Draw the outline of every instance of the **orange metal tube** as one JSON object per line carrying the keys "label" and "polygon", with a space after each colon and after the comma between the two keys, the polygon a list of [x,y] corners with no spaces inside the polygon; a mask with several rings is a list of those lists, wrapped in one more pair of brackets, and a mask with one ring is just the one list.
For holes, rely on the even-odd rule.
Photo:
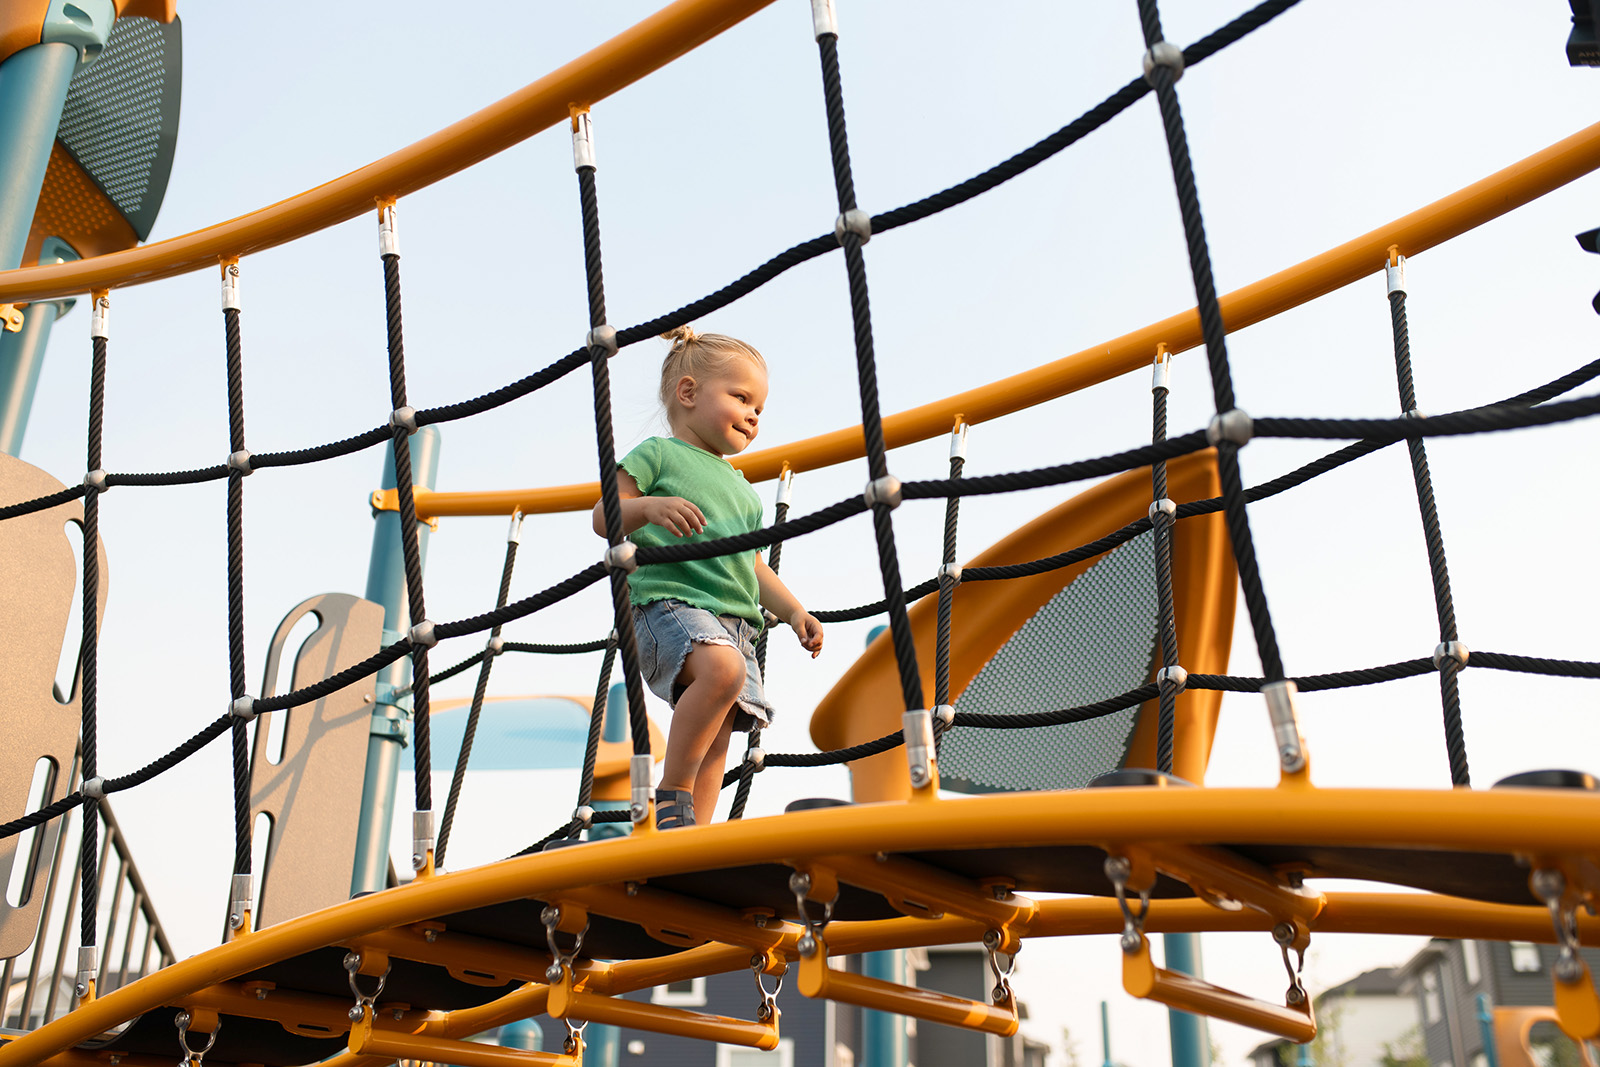
{"label": "orange metal tube", "polygon": [[[1374,272],[1387,262],[1390,245],[1411,257],[1521,206],[1600,167],[1600,124],[1596,124],[1450,195],[1332,249],[1220,297],[1226,327],[1233,332],[1324,295]],[[1021,373],[883,418],[886,443],[891,449],[946,434],[957,413],[970,425],[992,420],[1147,366],[1158,344],[1164,343],[1173,354],[1198,346],[1202,341],[1197,310],[1192,309]],[[416,491],[418,514],[430,517],[461,515],[508,515],[518,507],[526,514],[586,510],[599,498],[598,482],[541,488],[458,492]],[[777,477],[785,464],[798,473],[863,457],[864,439],[860,424],[735,458],[732,462],[753,483]],[[10,299],[9,290],[0,284],[0,300]]]}
{"label": "orange metal tube", "polygon": [[553,1017],[571,1020],[586,1021],[742,1046],[769,1051],[777,1049],[780,1037],[777,1012],[767,1023],[742,1020],[575,990],[569,978],[550,988],[549,1012]]}
{"label": "orange metal tube", "polygon": [[0,273],[0,303],[17,303],[148,282],[213,266],[221,257],[246,255],[279,245],[376,209],[379,200],[399,198],[433,184],[569,119],[572,107],[592,105],[680,57],[768,5],[773,0],[678,0],[562,67],[497,102],[413,144],[357,170],[281,202],[183,236],[74,263],[32,267]]}
{"label": "orange metal tube", "polygon": [[1221,850],[1202,846],[1151,844],[1127,851],[1143,851],[1149,855],[1157,869],[1183,881],[1200,893],[1229,898],[1266,913],[1278,919],[1293,919],[1309,925],[1321,910],[1324,902],[1320,894],[1292,889],[1280,882],[1272,872]]}
{"label": "orange metal tube", "polygon": [[1142,939],[1140,951],[1123,956],[1123,980],[1125,990],[1133,996],[1153,1000],[1173,1008],[1262,1030],[1301,1044],[1312,1041],[1317,1031],[1308,996],[1304,1010],[1258,1000],[1200,980],[1186,974],[1155,967],[1150,955],[1148,939]]}
{"label": "orange metal tube", "polygon": [[369,1011],[368,1018],[351,1026],[350,1049],[355,1055],[381,1057],[390,1060],[407,1060],[474,1067],[577,1067],[582,1057],[555,1053],[527,1051],[419,1034],[396,1032],[374,1028]]}
{"label": "orange metal tube", "polygon": [[1013,999],[1004,1007],[966,999],[931,990],[909,987],[828,967],[826,953],[819,951],[800,961],[799,988],[804,995],[912,1017],[959,1028],[1010,1037],[1019,1026]]}

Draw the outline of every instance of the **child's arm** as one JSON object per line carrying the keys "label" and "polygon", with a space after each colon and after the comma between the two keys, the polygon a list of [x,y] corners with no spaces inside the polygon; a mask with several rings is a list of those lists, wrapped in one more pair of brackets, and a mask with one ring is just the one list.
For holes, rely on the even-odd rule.
{"label": "child's arm", "polygon": [[[619,494],[622,499],[623,534],[627,535],[648,524],[654,523],[681,537],[703,531],[706,524],[705,516],[696,505],[682,497],[652,497],[642,495],[636,479],[624,469],[617,472]],[[592,525],[597,536],[606,536],[603,502],[597,502],[593,510]]]}
{"label": "child's arm", "polygon": [[777,575],[758,554],[755,561],[755,572],[758,580],[759,598],[761,606],[789,624],[794,630],[801,645],[815,657],[820,653],[823,643],[823,627],[820,621],[806,611]]}

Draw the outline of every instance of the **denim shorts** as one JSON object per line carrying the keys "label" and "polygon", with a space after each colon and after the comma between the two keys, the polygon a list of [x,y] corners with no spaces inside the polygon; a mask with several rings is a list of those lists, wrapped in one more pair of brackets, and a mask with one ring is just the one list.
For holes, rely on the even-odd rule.
{"label": "denim shorts", "polygon": [[641,673],[652,692],[674,707],[684,688],[676,680],[694,643],[728,645],[743,653],[747,669],[745,687],[736,700],[738,711],[734,725],[739,730],[770,725],[775,710],[765,696],[754,650],[755,626],[747,620],[736,616],[718,616],[671,598],[633,606],[633,617],[640,657]]}

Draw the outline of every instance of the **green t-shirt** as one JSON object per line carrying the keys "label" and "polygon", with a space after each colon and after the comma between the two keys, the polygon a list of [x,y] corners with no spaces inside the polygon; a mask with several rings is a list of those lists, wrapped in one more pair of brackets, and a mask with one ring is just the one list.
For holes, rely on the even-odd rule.
{"label": "green t-shirt", "polygon": [[[638,545],[683,545],[750,532],[762,526],[763,509],[759,498],[740,473],[721,457],[676,438],[651,437],[622,458],[618,466],[632,476],[645,496],[680,497],[695,504],[707,519],[704,531],[681,538],[661,526],[646,524],[629,536]],[[640,605],[672,598],[716,614],[743,617],[759,628],[764,624],[754,566],[756,551],[710,559],[642,566],[629,577],[632,603]]]}

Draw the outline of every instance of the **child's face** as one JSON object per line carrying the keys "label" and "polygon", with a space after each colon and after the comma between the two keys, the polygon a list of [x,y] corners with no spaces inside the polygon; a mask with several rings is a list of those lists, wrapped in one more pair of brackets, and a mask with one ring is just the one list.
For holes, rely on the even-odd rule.
{"label": "child's face", "polygon": [[757,435],[759,416],[766,403],[769,380],[764,369],[751,360],[740,358],[713,376],[701,381],[689,378],[681,379],[676,396],[681,410],[677,428],[680,438],[721,456],[738,454],[748,447]]}

